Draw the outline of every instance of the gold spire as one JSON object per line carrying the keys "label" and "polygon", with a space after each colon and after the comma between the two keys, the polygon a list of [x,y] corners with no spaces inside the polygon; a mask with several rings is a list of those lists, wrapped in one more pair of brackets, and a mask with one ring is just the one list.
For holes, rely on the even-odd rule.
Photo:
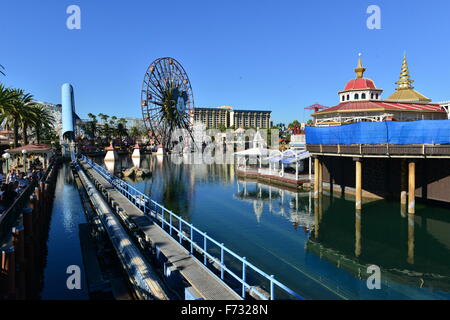
{"label": "gold spire", "polygon": [[410,79],[410,76],[407,63],[406,54],[405,54],[403,58],[403,60],[400,75],[400,79],[395,83],[398,85],[397,90],[406,89],[413,89],[415,88],[411,85],[414,81]]}
{"label": "gold spire", "polygon": [[364,72],[367,70],[362,65],[361,53],[359,53],[358,66],[354,70],[356,74],[357,79],[359,79],[363,78],[364,74]]}
{"label": "gold spire", "polygon": [[410,76],[407,62],[406,53],[403,58],[399,81],[396,82],[397,86],[396,91],[392,95],[387,98],[387,100],[402,102],[418,102],[425,103],[433,101],[415,90],[412,84],[414,81],[410,79]]}

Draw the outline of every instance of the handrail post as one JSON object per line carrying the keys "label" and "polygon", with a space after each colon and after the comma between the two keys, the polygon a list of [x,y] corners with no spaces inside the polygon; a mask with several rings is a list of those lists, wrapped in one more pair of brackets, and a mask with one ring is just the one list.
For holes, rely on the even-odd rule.
{"label": "handrail post", "polygon": [[169,211],[169,218],[170,226],[169,233],[172,237],[172,213],[173,212]]}
{"label": "handrail post", "polygon": [[224,243],[221,243],[221,278],[223,281],[224,277]]}
{"label": "handrail post", "polygon": [[270,300],[274,300],[275,296],[274,295],[274,284],[273,279],[274,281],[274,275],[271,275],[270,278],[271,278],[270,281]]}
{"label": "handrail post", "polygon": [[204,265],[207,265],[207,236],[206,238],[207,234],[205,231],[204,236],[204,248],[203,246],[204,254]]}
{"label": "handrail post", "polygon": [[179,217],[179,243],[182,244],[183,235],[182,234],[182,221]]}
{"label": "handrail post", "polygon": [[246,280],[246,257],[243,257],[242,275],[242,281],[243,279],[242,286],[242,297],[245,298]]}
{"label": "handrail post", "polygon": [[193,254],[193,240],[194,242],[193,235],[193,227],[191,223],[190,226],[190,241],[191,239],[190,244],[190,253]]}

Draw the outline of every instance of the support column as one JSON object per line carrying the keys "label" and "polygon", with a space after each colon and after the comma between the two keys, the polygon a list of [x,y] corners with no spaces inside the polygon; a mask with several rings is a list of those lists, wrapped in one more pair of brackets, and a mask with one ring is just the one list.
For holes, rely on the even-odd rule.
{"label": "support column", "polygon": [[401,204],[401,215],[402,217],[406,217],[407,206],[408,182],[408,167],[406,159],[402,159],[401,162],[401,182],[400,180],[401,186],[400,202]]}
{"label": "support column", "polygon": [[410,160],[409,165],[409,175],[408,184],[409,188],[408,193],[408,214],[410,215],[414,215],[415,213],[415,162]]}
{"label": "support column", "polygon": [[361,210],[362,208],[362,163],[361,158],[356,158],[355,161],[355,171],[356,169],[355,175],[356,179],[355,184],[355,206],[357,210]]}
{"label": "support column", "polygon": [[314,157],[314,197],[316,200],[319,196],[319,160],[317,156],[315,159]]}
{"label": "support column", "polygon": [[309,178],[311,184],[312,181],[312,159],[310,155],[309,160]]}
{"label": "support column", "polygon": [[319,160],[318,174],[319,176],[319,195],[322,196],[323,192],[323,165],[322,161]]}

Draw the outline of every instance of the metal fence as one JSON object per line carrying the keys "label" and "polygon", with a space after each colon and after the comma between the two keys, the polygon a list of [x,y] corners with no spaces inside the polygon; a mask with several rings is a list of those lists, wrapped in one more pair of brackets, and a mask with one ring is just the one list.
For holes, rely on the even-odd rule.
{"label": "metal fence", "polygon": [[[161,224],[162,229],[168,228],[168,234],[173,238],[177,237],[181,245],[184,240],[188,242],[190,253],[194,255],[194,249],[203,256],[203,264],[207,267],[209,258],[211,263],[216,263],[220,268],[220,279],[224,281],[226,273],[240,283],[241,289],[240,297],[245,298],[247,293],[247,289],[251,290],[255,294],[261,299],[266,300],[275,300],[275,288],[279,288],[291,297],[297,299],[303,300],[304,298],[277,280],[273,275],[269,275],[254,265],[225,246],[207,235],[207,233],[200,230],[190,223],[186,221],[129,184],[117,177],[101,166],[92,161],[82,154],[80,158],[101,175],[145,214],[150,216]],[[269,297],[258,290],[253,290],[255,287],[248,283],[247,273],[251,270],[269,282]],[[241,266],[241,274],[237,274],[236,270],[232,270],[231,266],[225,262],[225,253],[234,258]],[[208,251],[208,247],[212,244],[216,245],[220,252],[219,256],[215,256]],[[198,244],[194,239],[199,236],[203,239],[203,244]]]}

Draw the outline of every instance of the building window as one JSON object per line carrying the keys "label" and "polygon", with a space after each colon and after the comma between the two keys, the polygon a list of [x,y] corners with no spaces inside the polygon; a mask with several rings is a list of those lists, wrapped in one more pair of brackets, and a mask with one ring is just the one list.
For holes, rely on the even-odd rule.
{"label": "building window", "polygon": [[376,94],[376,98],[378,101],[379,94]]}
{"label": "building window", "polygon": [[347,97],[346,100],[347,98],[347,102],[350,98],[349,94],[347,94]]}
{"label": "building window", "polygon": [[375,94],[371,93],[371,99],[375,98],[374,97],[374,95]]}
{"label": "building window", "polygon": [[362,92],[361,99],[366,99],[366,95],[367,94],[363,93]]}
{"label": "building window", "polygon": [[354,95],[354,99],[357,100],[359,99],[359,94],[357,93],[355,94]]}
{"label": "building window", "polygon": [[342,95],[342,101],[345,101],[345,97],[346,96]]}

